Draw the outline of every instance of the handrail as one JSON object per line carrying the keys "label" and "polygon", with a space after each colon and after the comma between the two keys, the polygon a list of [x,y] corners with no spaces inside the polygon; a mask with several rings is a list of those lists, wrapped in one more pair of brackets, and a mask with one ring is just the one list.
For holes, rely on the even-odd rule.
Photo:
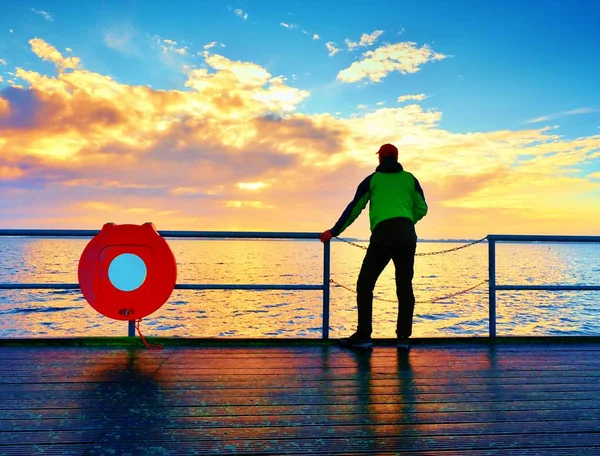
{"label": "handrail", "polygon": [[[600,243],[600,236],[540,235],[517,235],[491,234],[487,236],[488,248],[489,308],[489,338],[496,338],[496,291],[501,290],[545,290],[564,291],[585,290],[600,291],[600,285],[500,285],[496,283],[496,242],[583,243]],[[323,290],[322,339],[329,339],[330,270],[331,245],[329,241],[324,243],[323,283],[319,285],[311,284],[268,284],[263,285],[241,284],[176,284],[174,289],[211,290]],[[198,238],[284,239],[319,239],[320,233],[308,232],[265,232],[189,231],[168,231],[157,231],[164,238]],[[39,229],[0,229],[0,237],[92,237],[98,234],[101,230]],[[73,290],[80,289],[79,284],[0,283],[0,289],[54,289]],[[135,336],[133,321],[129,321],[129,336]]]}
{"label": "handrail", "polygon": [[[158,234],[163,237],[184,238],[228,238],[259,239],[319,239],[320,233],[308,232],[260,232],[218,231],[159,230],[157,230]],[[56,229],[0,229],[0,236],[48,237],[92,237],[98,234],[100,230],[57,229]]]}
{"label": "handrail", "polygon": [[[174,289],[203,290],[323,290],[322,339],[329,339],[330,269],[330,242],[324,242],[323,281],[321,285],[307,284],[181,284],[176,284]],[[157,231],[160,236],[167,238],[217,238],[266,239],[319,239],[320,233],[308,232],[269,232],[205,231]],[[0,237],[92,237],[98,234],[100,230],[45,229],[0,229]],[[57,284],[21,283],[0,283],[0,289],[52,289],[75,290],[80,289],[79,284],[69,284],[61,283]],[[134,320],[129,323],[128,336],[135,336]]]}
{"label": "handrail", "polygon": [[487,237],[488,241],[523,242],[552,242],[563,243],[567,242],[582,243],[590,243],[600,242],[600,236],[572,235],[517,235],[495,234],[488,234]]}
{"label": "handrail", "polygon": [[582,236],[560,235],[503,235],[491,234],[487,236],[488,244],[488,266],[489,288],[489,336],[492,338],[496,337],[496,290],[551,290],[555,291],[572,290],[587,290],[600,291],[600,285],[496,285],[496,242],[539,242],[548,243],[552,242],[561,243],[600,243],[600,236]]}

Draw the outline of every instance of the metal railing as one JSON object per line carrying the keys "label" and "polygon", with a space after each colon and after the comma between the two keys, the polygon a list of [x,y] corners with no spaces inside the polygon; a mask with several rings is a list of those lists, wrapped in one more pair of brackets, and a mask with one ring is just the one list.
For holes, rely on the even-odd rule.
{"label": "metal railing", "polygon": [[[496,292],[504,290],[543,290],[566,291],[583,290],[600,291],[600,285],[500,285],[496,283],[496,242],[586,243],[600,243],[600,236],[566,236],[544,235],[488,235],[489,318],[489,337],[496,337]],[[323,284],[176,284],[174,289],[203,290],[313,290],[323,291],[322,339],[329,339],[330,275],[330,242],[324,242]],[[302,232],[232,232],[210,231],[157,231],[163,238],[190,238],[205,239],[209,238],[238,239],[319,239],[320,233]],[[0,229],[0,236],[41,237],[94,237],[100,230],[25,229],[24,229]],[[80,289],[80,284],[0,283],[0,289]],[[135,335],[134,321],[129,321],[129,336]]]}
{"label": "metal railing", "polygon": [[[330,243],[326,241],[324,245],[323,270],[323,283],[318,285],[314,284],[176,284],[174,289],[197,290],[323,290],[322,339],[329,339],[330,272]],[[193,238],[204,239],[208,238],[245,239],[319,239],[320,233],[302,232],[230,232],[208,231],[162,231],[158,230],[158,234],[165,238]],[[93,237],[98,234],[100,230],[73,230],[51,229],[0,229],[0,237],[7,236],[36,237]],[[0,283],[0,289],[60,289],[75,290],[80,289],[79,284],[67,284],[63,283],[53,284],[27,283]],[[129,320],[128,335],[135,336],[135,329],[134,320]]]}
{"label": "metal railing", "polygon": [[600,291],[600,285],[500,285],[496,284],[496,242],[528,242],[561,243],[600,243],[600,236],[568,236],[546,235],[487,235],[488,247],[489,303],[489,337],[496,337],[496,291],[501,290],[551,290],[558,291],[587,290]]}

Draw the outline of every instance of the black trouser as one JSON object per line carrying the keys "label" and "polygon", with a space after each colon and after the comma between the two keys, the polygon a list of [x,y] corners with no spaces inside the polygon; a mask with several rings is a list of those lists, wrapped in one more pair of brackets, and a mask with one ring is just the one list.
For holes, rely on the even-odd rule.
{"label": "black trouser", "polygon": [[398,300],[397,336],[409,337],[412,333],[412,324],[415,300],[412,287],[412,282],[414,271],[414,260],[417,236],[412,221],[405,218],[395,218],[383,221],[376,226],[372,233],[369,246],[360,271],[357,283],[358,333],[370,336],[372,332],[372,320],[373,290],[380,275],[391,259],[395,266],[396,292]]}

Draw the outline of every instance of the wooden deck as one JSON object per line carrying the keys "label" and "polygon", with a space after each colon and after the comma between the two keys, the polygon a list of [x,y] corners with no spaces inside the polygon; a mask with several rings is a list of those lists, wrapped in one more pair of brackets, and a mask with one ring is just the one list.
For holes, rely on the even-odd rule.
{"label": "wooden deck", "polygon": [[104,346],[77,346],[0,344],[0,455],[217,455],[352,454],[463,455],[600,455],[600,342],[563,342],[550,340],[536,343],[418,343],[407,355],[390,346],[377,346],[372,353],[343,350],[327,343],[284,344],[277,346],[229,343],[225,345],[167,346],[162,351]]}

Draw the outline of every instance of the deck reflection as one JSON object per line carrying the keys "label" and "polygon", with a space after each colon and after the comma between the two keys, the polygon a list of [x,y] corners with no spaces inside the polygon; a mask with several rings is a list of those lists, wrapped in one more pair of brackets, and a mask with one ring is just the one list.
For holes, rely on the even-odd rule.
{"label": "deck reflection", "polygon": [[82,455],[127,454],[351,454],[358,453],[391,454],[402,452],[429,454],[446,451],[462,454],[592,454],[600,443],[600,342],[560,343],[548,339],[549,343],[511,344],[416,344],[408,354],[389,346],[378,346],[372,353],[340,349],[326,344],[275,346],[177,346],[158,351],[125,348],[2,346],[0,352],[0,454],[15,455],[48,453]]}

